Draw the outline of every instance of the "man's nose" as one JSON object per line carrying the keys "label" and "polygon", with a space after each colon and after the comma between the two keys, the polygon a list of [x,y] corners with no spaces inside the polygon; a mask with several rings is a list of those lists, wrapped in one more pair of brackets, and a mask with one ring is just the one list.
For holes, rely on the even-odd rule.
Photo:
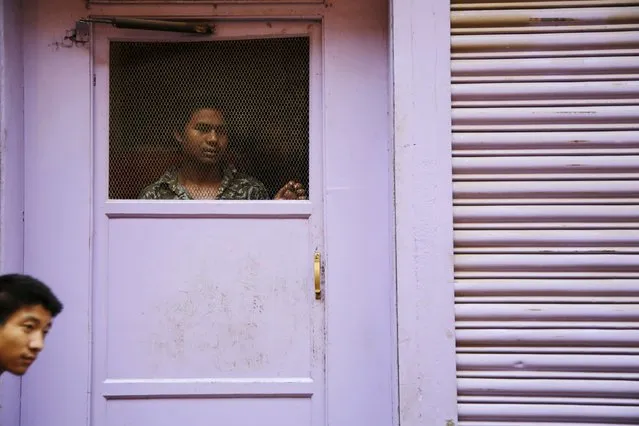
{"label": "man's nose", "polygon": [[218,136],[215,130],[213,130],[208,133],[206,138],[207,142],[212,143],[216,143],[218,140]]}
{"label": "man's nose", "polygon": [[32,351],[36,352],[40,352],[44,347],[44,336],[40,333],[35,333],[33,337],[30,339],[29,343],[29,347]]}

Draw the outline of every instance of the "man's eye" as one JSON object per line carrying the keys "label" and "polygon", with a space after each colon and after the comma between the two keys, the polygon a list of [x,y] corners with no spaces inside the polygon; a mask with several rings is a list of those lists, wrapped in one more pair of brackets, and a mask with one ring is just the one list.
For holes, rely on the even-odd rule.
{"label": "man's eye", "polygon": [[32,324],[24,324],[23,326],[24,330],[28,332],[32,332],[35,328]]}

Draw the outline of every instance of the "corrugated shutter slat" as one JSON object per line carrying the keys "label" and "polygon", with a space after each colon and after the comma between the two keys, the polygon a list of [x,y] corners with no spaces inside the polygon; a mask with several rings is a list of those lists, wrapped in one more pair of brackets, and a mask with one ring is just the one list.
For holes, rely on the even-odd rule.
{"label": "corrugated shutter slat", "polygon": [[452,0],[452,91],[457,353],[459,424],[463,426],[624,426],[639,424],[639,1],[595,0],[546,0],[512,1]]}

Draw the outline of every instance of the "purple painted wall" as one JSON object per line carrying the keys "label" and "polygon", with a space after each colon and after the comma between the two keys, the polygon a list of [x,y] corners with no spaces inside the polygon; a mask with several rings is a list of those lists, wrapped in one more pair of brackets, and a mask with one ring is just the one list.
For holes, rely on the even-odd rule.
{"label": "purple painted wall", "polygon": [[[68,229],[88,230],[91,226],[91,171],[67,166],[72,159],[90,162],[91,106],[88,50],[79,48],[67,49],[58,47],[66,29],[87,12],[82,1],[29,0],[24,41],[20,0],[0,1],[0,247],[0,268],[3,272],[27,270],[50,281],[68,305],[59,322],[45,354],[25,379],[22,425],[39,426],[54,417],[66,426],[89,425],[89,343],[90,257],[82,232],[69,234]],[[370,84],[388,80],[394,86],[397,250],[400,349],[401,425],[440,425],[456,417],[454,349],[452,338],[452,295],[438,289],[451,289],[452,249],[449,148],[435,143],[450,137],[449,84],[449,1],[439,0],[417,4],[412,0],[389,0],[393,8],[392,63],[387,58],[387,33],[378,29],[389,13],[383,1],[373,2],[377,19],[354,26],[348,21],[360,13],[345,1],[329,5],[339,10],[324,22],[329,32],[327,56],[340,60],[326,69],[331,77],[342,81],[343,87],[370,90]],[[349,408],[334,415],[339,424],[354,424],[350,421],[368,410],[369,419],[385,424],[388,406],[370,407],[367,393],[356,392],[354,377],[369,384],[368,391],[395,392],[391,389],[382,389],[366,373],[366,355],[355,362],[340,349],[354,332],[366,337],[387,333],[372,349],[386,356],[387,364],[395,361],[384,342],[395,340],[386,320],[395,314],[390,264],[387,276],[376,287],[368,284],[378,278],[372,274],[333,291],[332,328],[340,331],[328,351],[335,390],[327,396],[334,405],[349,397]],[[379,205],[378,217],[390,224],[382,232],[371,223],[340,230],[350,243],[339,245],[332,255],[347,258],[359,250],[358,235],[368,252],[357,268],[366,273],[368,263],[386,261],[387,253],[382,248],[391,239],[392,199],[388,180],[354,173],[330,181],[328,221],[340,219],[339,205],[362,213],[362,206],[348,195],[354,193]],[[27,188],[45,187],[59,177],[77,183],[65,204],[58,193],[35,191],[25,194],[23,103],[23,45],[26,60],[27,150],[30,170],[39,174],[26,176]],[[20,380],[8,375],[0,379],[0,426],[20,425]],[[340,116],[362,107],[357,102],[339,103],[339,95],[329,94],[329,122],[338,122]],[[392,167],[392,145],[380,143],[372,154],[376,167]],[[363,136],[354,126],[331,126],[329,141]],[[394,130],[385,124],[367,127],[367,142],[384,140]],[[365,294],[368,298],[355,319],[345,324],[338,318],[350,309],[350,303]],[[369,50],[364,63],[351,56],[348,44],[357,42]],[[55,383],[57,397],[73,410],[57,407],[42,383]],[[370,123],[385,123],[387,108],[374,108]],[[329,148],[330,157],[336,165],[343,157],[338,143]],[[369,322],[364,310],[379,312],[376,323]],[[181,14],[181,5],[168,6],[166,13]],[[293,6],[282,6],[282,16],[293,14]],[[23,213],[26,204],[28,229],[24,230]],[[416,197],[413,183],[419,182],[420,196]],[[61,240],[73,250],[59,250]],[[76,342],[79,350],[69,350],[69,342]],[[58,266],[72,263],[77,266],[66,268]],[[314,6],[306,5],[310,17]],[[77,72],[65,72],[70,67]]]}
{"label": "purple painted wall", "polygon": [[[24,191],[23,180],[23,90],[22,31],[22,14],[20,0],[5,0],[0,3],[0,174],[0,273],[21,272],[23,268],[23,197]],[[20,402],[20,379],[7,374],[0,379],[0,424],[4,426],[14,426],[19,424]]]}

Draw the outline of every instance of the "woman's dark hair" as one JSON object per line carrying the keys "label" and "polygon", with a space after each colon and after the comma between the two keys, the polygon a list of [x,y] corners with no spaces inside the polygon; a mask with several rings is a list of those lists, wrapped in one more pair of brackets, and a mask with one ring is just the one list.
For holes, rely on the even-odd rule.
{"label": "woman's dark hair", "polygon": [[41,281],[28,275],[18,274],[8,274],[0,276],[0,325],[2,325],[17,311],[25,307],[41,305],[54,317],[58,315],[63,309],[63,306],[59,299],[55,296],[49,287]]}

